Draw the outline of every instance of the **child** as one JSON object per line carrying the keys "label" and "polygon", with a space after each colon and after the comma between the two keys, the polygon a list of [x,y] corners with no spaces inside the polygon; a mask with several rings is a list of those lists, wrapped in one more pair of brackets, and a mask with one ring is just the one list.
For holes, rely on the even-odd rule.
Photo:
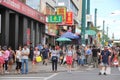
{"label": "child", "polygon": [[116,53],[113,59],[113,66],[114,66],[118,67],[119,63],[118,61],[118,57]]}

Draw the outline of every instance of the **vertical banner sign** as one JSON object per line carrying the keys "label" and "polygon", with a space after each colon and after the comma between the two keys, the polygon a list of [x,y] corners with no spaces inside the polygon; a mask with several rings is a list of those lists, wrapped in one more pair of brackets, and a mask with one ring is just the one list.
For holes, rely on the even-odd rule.
{"label": "vertical banner sign", "polygon": [[30,45],[30,28],[28,28],[27,31],[27,45]]}
{"label": "vertical banner sign", "polygon": [[62,22],[66,22],[66,11],[67,11],[66,7],[57,7],[57,15],[61,15],[62,17]]}
{"label": "vertical banner sign", "polygon": [[73,22],[73,13],[71,12],[67,12],[66,15],[66,24],[71,24],[72,26]]}
{"label": "vertical banner sign", "polygon": [[1,32],[1,14],[0,16],[0,34]]}

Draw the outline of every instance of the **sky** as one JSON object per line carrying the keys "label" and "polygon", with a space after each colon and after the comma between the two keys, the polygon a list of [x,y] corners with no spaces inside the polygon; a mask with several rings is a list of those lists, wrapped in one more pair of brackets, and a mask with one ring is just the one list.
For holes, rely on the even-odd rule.
{"label": "sky", "polygon": [[103,28],[103,20],[105,20],[105,33],[107,30],[107,26],[109,28],[108,31],[108,35],[111,39],[112,37],[113,32],[114,34],[114,38],[116,39],[120,39],[120,0],[90,0],[91,3],[90,6],[91,4],[90,9],[91,9],[90,12],[92,16],[93,24],[94,22],[94,16],[95,8],[97,8],[97,26],[101,26],[100,30],[101,29]]}

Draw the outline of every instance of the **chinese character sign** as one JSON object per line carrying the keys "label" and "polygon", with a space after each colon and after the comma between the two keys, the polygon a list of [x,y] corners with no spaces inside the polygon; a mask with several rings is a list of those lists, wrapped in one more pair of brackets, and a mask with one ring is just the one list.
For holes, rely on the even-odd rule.
{"label": "chinese character sign", "polygon": [[48,18],[48,22],[51,23],[61,23],[62,21],[62,16],[60,15],[49,15]]}
{"label": "chinese character sign", "polygon": [[73,22],[73,13],[71,12],[67,12],[66,15],[66,24],[71,24],[72,26]]}
{"label": "chinese character sign", "polygon": [[61,15],[62,17],[62,21],[65,22],[66,22],[66,9],[67,11],[66,7],[57,7],[57,15]]}

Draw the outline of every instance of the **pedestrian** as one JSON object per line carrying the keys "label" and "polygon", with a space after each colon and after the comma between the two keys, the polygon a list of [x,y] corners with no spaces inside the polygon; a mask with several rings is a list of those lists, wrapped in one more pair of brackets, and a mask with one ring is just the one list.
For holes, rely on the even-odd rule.
{"label": "pedestrian", "polygon": [[76,48],[77,57],[78,63],[79,66],[81,63],[81,50],[80,49],[82,48]]}
{"label": "pedestrian", "polygon": [[3,47],[4,53],[3,55],[5,62],[3,66],[5,69],[5,73],[9,73],[8,70],[8,62],[10,53],[7,48],[7,46],[5,46]]}
{"label": "pedestrian", "polygon": [[4,62],[5,64],[4,57],[3,56],[4,52],[1,47],[0,45],[0,74],[3,74],[4,73],[3,66]]}
{"label": "pedestrian", "polygon": [[72,49],[71,46],[68,46],[68,49],[66,54],[67,56],[66,55],[66,60],[67,64],[68,72],[71,72],[72,67],[73,55],[74,54]]}
{"label": "pedestrian", "polygon": [[73,59],[72,64],[72,68],[74,68],[75,61],[76,62],[78,62],[77,59],[76,47],[72,45],[71,47],[73,52]]}
{"label": "pedestrian", "polygon": [[[109,62],[110,62],[110,52],[108,51],[108,47],[107,46],[104,47],[104,50],[101,52],[101,60],[100,60],[101,62],[100,65],[102,68],[101,69],[104,68],[104,75],[106,75],[106,71],[108,66],[109,66]],[[102,70],[100,70],[99,75],[101,75],[102,74]],[[104,67],[105,67],[105,68]]]}
{"label": "pedestrian", "polygon": [[119,46],[118,54],[119,66],[120,68],[120,48]]}
{"label": "pedestrian", "polygon": [[37,46],[40,52],[41,52],[43,48],[43,44],[42,46],[41,41]]}
{"label": "pedestrian", "polygon": [[92,59],[92,51],[90,46],[87,46],[86,55],[87,64],[90,65],[91,65]]}
{"label": "pedestrian", "polygon": [[92,51],[92,55],[93,63],[93,67],[96,68],[98,67],[98,50],[94,44]]}
{"label": "pedestrian", "polygon": [[57,57],[58,53],[57,48],[56,49],[54,45],[51,51],[51,55],[52,63],[52,71],[55,71],[56,73],[57,69],[58,55]]}
{"label": "pedestrian", "polygon": [[47,45],[44,45],[44,48],[42,50],[43,62],[43,66],[45,64],[47,67],[48,59],[49,50]]}
{"label": "pedestrian", "polygon": [[61,47],[59,51],[60,57],[60,65],[62,65],[64,57],[62,48]]}
{"label": "pedestrian", "polygon": [[80,48],[81,52],[81,61],[80,62],[83,67],[85,63],[86,65],[86,57],[85,50],[85,46],[83,44]]}
{"label": "pedestrian", "polygon": [[15,54],[14,49],[13,51],[11,47],[8,47],[9,53],[10,51],[8,62],[8,71],[11,72],[12,71],[12,67],[15,60],[14,61]]}
{"label": "pedestrian", "polygon": [[118,54],[115,54],[112,62],[113,62],[113,65],[114,67],[118,67],[119,63],[118,56]]}
{"label": "pedestrian", "polygon": [[20,74],[21,72],[21,65],[22,65],[21,61],[22,55],[22,46],[19,46],[19,49],[17,50],[16,51],[15,59],[16,63],[16,72],[14,73]]}
{"label": "pedestrian", "polygon": [[36,72],[38,66],[38,62],[36,60],[37,57],[40,56],[40,52],[38,48],[39,47],[35,47],[33,57],[32,65],[32,69],[36,71],[34,72]]}
{"label": "pedestrian", "polygon": [[30,53],[29,57],[31,61],[33,61],[34,51],[34,50],[33,46],[30,46]]}
{"label": "pedestrian", "polygon": [[64,45],[62,49],[63,53],[63,61],[61,65],[64,64],[62,65],[66,64],[66,47]]}
{"label": "pedestrian", "polygon": [[[22,51],[22,60],[21,58],[22,64],[22,74],[28,74],[28,57],[30,53],[30,51],[26,44],[25,44]],[[25,67],[25,68],[24,69],[24,67]]]}

